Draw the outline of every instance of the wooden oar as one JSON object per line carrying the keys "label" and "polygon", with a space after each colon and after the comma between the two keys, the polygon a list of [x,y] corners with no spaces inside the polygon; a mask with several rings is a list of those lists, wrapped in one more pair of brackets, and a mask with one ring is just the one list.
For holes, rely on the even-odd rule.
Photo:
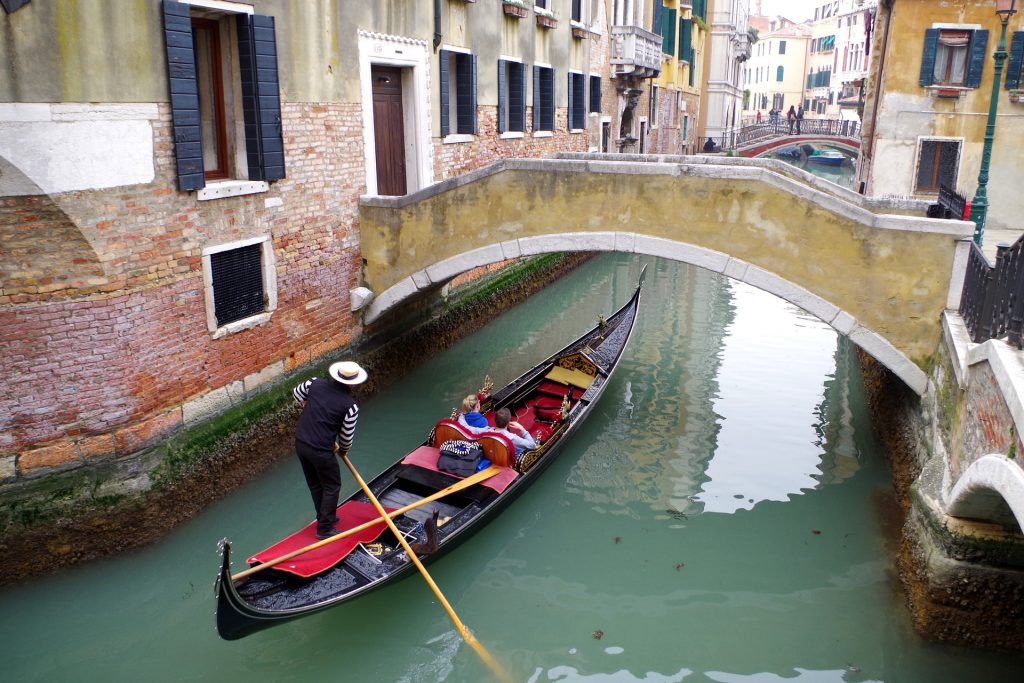
{"label": "wooden oar", "polygon": [[459,618],[398,528],[384,509],[379,501],[354,467],[345,453],[341,452],[339,455],[351,472],[365,494],[381,516],[404,549],[446,611],[465,642],[470,645],[493,672],[502,680],[511,683],[512,679],[485,648],[472,634]]}
{"label": "wooden oar", "polygon": [[[345,530],[339,534],[319,541],[232,575],[231,579],[236,582],[242,579],[269,568],[300,555],[345,538],[380,523],[380,519],[374,519],[350,529]],[[388,513],[389,518],[395,518],[409,511],[481,482],[499,473],[502,469],[496,466],[491,466],[420,500]]]}

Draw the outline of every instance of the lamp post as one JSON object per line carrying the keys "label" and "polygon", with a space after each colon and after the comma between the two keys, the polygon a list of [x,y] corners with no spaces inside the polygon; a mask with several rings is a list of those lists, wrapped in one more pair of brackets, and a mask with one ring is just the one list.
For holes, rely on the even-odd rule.
{"label": "lamp post", "polygon": [[992,149],[995,132],[999,90],[1004,63],[1008,56],[1005,37],[1008,22],[1011,16],[1016,13],[1018,0],[996,0],[996,13],[1002,26],[997,49],[994,54],[995,64],[994,78],[984,141],[983,153],[978,180],[978,187],[971,205],[970,219],[976,224],[974,242],[978,245],[982,245],[988,208],[987,187]]}

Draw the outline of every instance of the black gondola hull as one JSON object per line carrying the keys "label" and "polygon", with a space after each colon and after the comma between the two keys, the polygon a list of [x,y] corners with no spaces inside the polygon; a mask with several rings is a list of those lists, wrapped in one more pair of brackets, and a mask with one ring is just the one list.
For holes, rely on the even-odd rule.
{"label": "black gondola hull", "polygon": [[[477,495],[460,514],[454,529],[446,528],[435,553],[420,558],[425,565],[445,555],[482,528],[518,498],[559,456],[563,446],[588,416],[606,388],[631,337],[639,305],[641,288],[639,284],[631,300],[608,319],[606,325],[600,325],[511,382],[492,396],[493,401],[500,404],[533,385],[555,361],[581,349],[592,352],[598,359],[599,380],[586,390],[542,455],[498,495],[477,485],[469,490]],[[219,635],[226,640],[234,640],[270,627],[340,605],[397,581],[416,571],[415,566],[402,552],[393,559],[394,567],[378,579],[358,583],[358,572],[347,572],[342,564],[305,583],[284,581],[286,585],[276,591],[281,598],[272,605],[261,604],[259,599],[243,597],[232,578],[230,544],[226,539],[221,542],[222,564],[215,588],[217,600],[216,624]],[[375,492],[386,487],[403,473],[403,465],[397,462],[368,484]],[[332,581],[351,581],[354,576],[358,585],[344,586],[332,585]],[[611,330],[605,338],[601,331],[606,329]],[[350,500],[359,496],[357,491]]]}

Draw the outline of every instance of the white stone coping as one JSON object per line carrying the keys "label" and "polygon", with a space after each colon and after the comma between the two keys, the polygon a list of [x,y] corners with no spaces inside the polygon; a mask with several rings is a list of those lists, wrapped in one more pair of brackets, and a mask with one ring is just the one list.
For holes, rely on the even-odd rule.
{"label": "white stone coping", "polygon": [[562,233],[525,237],[477,248],[443,260],[413,274],[376,296],[365,310],[365,323],[372,323],[390,309],[415,293],[446,283],[457,275],[477,267],[523,256],[562,251],[610,251],[658,256],[698,266],[747,283],[786,300],[824,321],[850,339],[895,374],[919,395],[923,395],[928,387],[928,376],[916,365],[882,336],[860,323],[850,314],[811,292],[771,272],[720,252],[697,246],[630,232],[595,232]]}
{"label": "white stone coping", "polygon": [[975,519],[992,519],[1000,501],[991,494],[996,493],[1009,507],[1019,526],[1024,530],[1024,472],[1019,465],[1005,455],[994,453],[983,456],[971,464],[955,484],[944,496],[943,504],[947,515]]}

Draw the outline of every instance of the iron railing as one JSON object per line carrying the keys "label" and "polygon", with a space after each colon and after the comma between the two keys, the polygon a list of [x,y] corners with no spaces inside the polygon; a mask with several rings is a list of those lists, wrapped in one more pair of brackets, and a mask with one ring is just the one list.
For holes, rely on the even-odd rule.
{"label": "iron railing", "polygon": [[992,339],[1007,337],[1007,342],[1018,349],[1022,349],[1022,330],[1024,326],[1024,236],[1011,246],[1003,243],[998,246],[995,266],[990,264],[978,245],[972,242],[961,299],[960,312],[973,342],[979,343]]}
{"label": "iron railing", "polygon": [[[798,134],[796,121],[792,127],[783,116],[777,121],[768,121],[747,125],[712,138],[715,142],[715,151],[725,151],[772,138]],[[799,122],[799,135],[809,135],[856,138],[860,137],[860,122],[849,120],[821,119],[804,119]]]}
{"label": "iron railing", "polygon": [[934,218],[960,220],[969,220],[970,203],[965,195],[952,189],[944,184],[940,184],[938,202],[928,206],[927,217]]}

